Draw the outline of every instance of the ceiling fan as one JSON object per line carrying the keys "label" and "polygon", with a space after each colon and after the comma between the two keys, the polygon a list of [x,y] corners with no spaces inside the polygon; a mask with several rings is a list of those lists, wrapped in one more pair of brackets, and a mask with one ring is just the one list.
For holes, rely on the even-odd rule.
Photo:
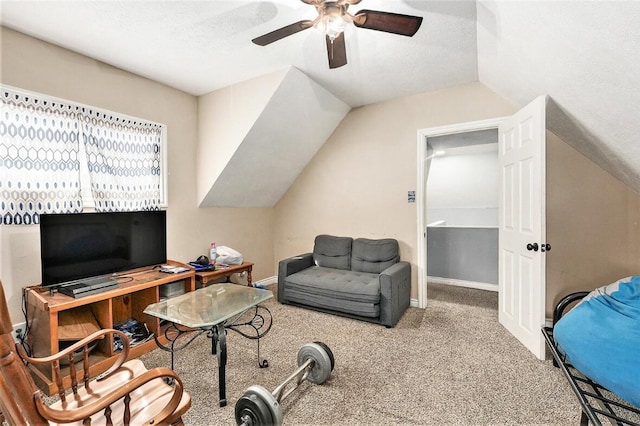
{"label": "ceiling fan", "polygon": [[304,3],[314,6],[319,14],[314,20],[303,20],[280,28],[256,38],[251,41],[259,46],[265,46],[286,37],[312,27],[318,27],[324,32],[326,41],[330,69],[342,67],[347,64],[344,30],[349,23],[353,23],[356,27],[386,32],[411,37],[416,33],[422,22],[422,17],[371,10],[361,10],[354,15],[347,11],[348,7],[359,3],[363,0],[339,0],[335,1],[323,0],[299,0]]}

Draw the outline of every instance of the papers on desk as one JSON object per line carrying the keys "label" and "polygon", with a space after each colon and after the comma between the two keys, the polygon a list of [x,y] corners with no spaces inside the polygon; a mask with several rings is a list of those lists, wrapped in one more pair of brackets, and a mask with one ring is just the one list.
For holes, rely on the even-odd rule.
{"label": "papers on desk", "polygon": [[175,274],[189,271],[191,269],[190,268],[178,266],[166,265],[161,265],[160,270],[160,272],[167,273]]}

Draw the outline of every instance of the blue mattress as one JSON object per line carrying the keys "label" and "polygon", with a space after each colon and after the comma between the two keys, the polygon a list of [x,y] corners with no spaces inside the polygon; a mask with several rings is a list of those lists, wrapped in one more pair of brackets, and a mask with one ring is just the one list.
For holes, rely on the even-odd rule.
{"label": "blue mattress", "polygon": [[566,355],[568,361],[587,377],[603,386],[634,405],[640,407],[640,276],[632,276],[592,291],[577,305],[558,321],[553,330],[554,339],[560,351]]}

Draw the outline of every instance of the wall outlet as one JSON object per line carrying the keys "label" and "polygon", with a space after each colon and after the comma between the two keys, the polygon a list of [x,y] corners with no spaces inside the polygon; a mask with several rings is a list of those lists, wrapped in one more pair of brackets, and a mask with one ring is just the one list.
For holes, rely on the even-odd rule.
{"label": "wall outlet", "polygon": [[24,334],[26,329],[26,324],[27,323],[23,322],[22,323],[14,324],[13,326],[12,335],[15,342],[19,342],[19,336]]}

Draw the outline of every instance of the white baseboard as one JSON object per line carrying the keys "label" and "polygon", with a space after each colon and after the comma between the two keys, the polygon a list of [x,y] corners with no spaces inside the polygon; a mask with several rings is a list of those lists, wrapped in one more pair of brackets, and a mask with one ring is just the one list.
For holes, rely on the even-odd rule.
{"label": "white baseboard", "polygon": [[496,284],[478,282],[439,277],[427,276],[427,282],[430,283],[443,284],[464,287],[498,292],[498,285]]}
{"label": "white baseboard", "polygon": [[410,299],[410,306],[413,307],[419,307],[418,301],[419,300],[411,298],[413,299]]}
{"label": "white baseboard", "polygon": [[277,284],[277,276],[273,276],[261,280],[252,282],[253,286],[269,286],[275,284]]}

